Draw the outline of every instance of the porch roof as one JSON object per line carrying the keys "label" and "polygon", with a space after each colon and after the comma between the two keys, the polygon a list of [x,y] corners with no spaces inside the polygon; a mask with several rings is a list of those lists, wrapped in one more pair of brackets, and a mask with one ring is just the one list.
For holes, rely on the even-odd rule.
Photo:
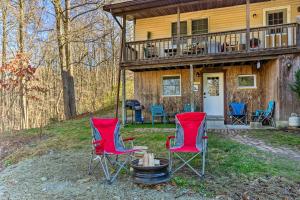
{"label": "porch roof", "polygon": [[[104,5],[103,10],[111,13],[115,16],[121,16],[126,15],[128,20],[146,18],[160,16],[175,14],[177,13],[177,7],[180,6],[180,12],[183,13],[210,9],[226,7],[241,5],[246,4],[246,0],[130,0],[132,1],[127,1],[119,3],[110,4]],[[271,1],[272,0],[250,0],[251,3],[255,3]]]}

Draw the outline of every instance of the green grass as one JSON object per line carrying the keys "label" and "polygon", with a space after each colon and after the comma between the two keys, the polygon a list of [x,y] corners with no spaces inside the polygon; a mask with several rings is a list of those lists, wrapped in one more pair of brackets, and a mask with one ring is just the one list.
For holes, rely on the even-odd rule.
{"label": "green grass", "polygon": [[[189,187],[199,192],[212,195],[223,188],[219,184],[224,184],[224,180],[230,179],[230,182],[239,183],[242,179],[247,181],[259,177],[273,176],[274,177],[282,176],[293,182],[300,181],[300,163],[257,150],[256,148],[237,143],[216,133],[209,132],[208,155],[208,162],[206,172],[209,178],[205,181],[199,182],[190,171],[185,170],[175,175],[173,179],[173,183],[180,187]],[[26,158],[47,153],[50,149],[55,150],[65,150],[74,149],[84,151],[90,150],[91,131],[88,117],[79,119],[53,123],[42,129],[42,134],[47,139],[38,140],[32,145],[26,145],[9,155],[5,159],[5,164],[9,165]],[[129,125],[121,129],[121,134],[125,137],[136,137],[135,145],[149,146],[149,151],[153,152],[158,156],[167,157],[167,152],[165,145],[167,136],[174,134],[173,130],[168,128],[175,128],[175,124],[156,124],[153,130],[151,124],[145,124],[141,125]],[[284,145],[299,148],[300,136],[273,130],[272,132],[266,134],[266,131],[251,131],[248,135],[266,140],[275,145]],[[8,137],[20,137],[25,135],[32,136],[38,136],[40,134],[40,129],[32,129],[25,131],[18,132]],[[200,164],[200,160],[196,159],[192,164],[196,166]],[[215,183],[217,186],[210,186]]]}
{"label": "green grass", "polygon": [[297,135],[297,133],[291,133],[283,131],[265,130],[254,130],[256,131],[251,131],[247,133],[243,133],[243,134],[247,134],[250,137],[260,139],[267,143],[268,144],[270,144],[274,146],[282,146],[292,148],[300,151],[300,131]]}

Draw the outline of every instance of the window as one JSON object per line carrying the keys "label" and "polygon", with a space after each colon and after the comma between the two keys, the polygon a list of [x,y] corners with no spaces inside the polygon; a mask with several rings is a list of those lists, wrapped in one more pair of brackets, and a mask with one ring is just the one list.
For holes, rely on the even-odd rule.
{"label": "window", "polygon": [[[267,13],[267,25],[271,26],[274,25],[279,25],[287,23],[287,10],[285,9],[281,10],[269,11]],[[283,32],[282,28],[273,28],[275,29],[270,29],[269,33],[272,34],[281,33]]]}
{"label": "window", "polygon": [[206,17],[205,19],[193,20],[192,23],[192,33],[193,35],[197,34],[201,34],[208,33],[208,20]]}
{"label": "window", "polygon": [[181,77],[179,76],[164,76],[162,81],[163,86],[162,91],[163,89],[163,96],[181,96]]}
{"label": "window", "polygon": [[[183,21],[181,22],[180,23],[180,35],[182,36],[186,36],[187,34],[187,21]],[[176,37],[177,35],[177,22],[173,22],[175,23],[172,23],[172,37]]]}
{"label": "window", "polygon": [[207,78],[207,82],[208,94],[211,96],[219,96],[220,94],[220,82],[219,77],[209,77]]}
{"label": "window", "polygon": [[237,83],[238,81],[238,88],[241,89],[247,89],[256,88],[256,75],[239,75],[238,78]]}

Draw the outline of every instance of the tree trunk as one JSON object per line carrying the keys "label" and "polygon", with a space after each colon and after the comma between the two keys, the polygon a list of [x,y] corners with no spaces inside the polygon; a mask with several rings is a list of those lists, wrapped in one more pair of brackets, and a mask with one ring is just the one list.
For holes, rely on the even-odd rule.
{"label": "tree trunk", "polygon": [[[7,42],[7,3],[9,2],[4,1],[4,3],[2,2],[3,3],[1,8],[2,18],[2,65],[3,67],[6,63],[7,55],[6,56]],[[1,120],[1,127],[0,132],[3,131],[5,131],[5,124],[7,121],[7,117],[5,114],[6,102],[7,102],[5,98],[4,91],[5,90],[1,89],[0,99],[1,103],[1,118],[4,120]],[[5,79],[4,78],[4,75],[0,70],[1,76],[1,80]]]}
{"label": "tree trunk", "polygon": [[68,88],[69,87],[68,82],[68,72],[66,71],[65,62],[65,58],[62,29],[62,25],[61,24],[63,19],[62,10],[60,4],[60,0],[53,0],[53,2],[52,2],[54,6],[56,17],[56,30],[59,58],[60,67],[61,71],[61,75],[63,90],[64,113],[64,115],[66,119],[70,119],[72,117],[71,112],[69,101],[69,97]]}
{"label": "tree trunk", "polygon": [[[27,92],[26,80],[22,78],[21,77],[20,84],[20,89],[19,91],[20,95],[20,99],[21,115],[22,119],[21,126],[24,130],[25,129],[29,128],[28,111]],[[25,31],[24,33],[25,23],[25,17],[24,19],[25,9],[24,0],[19,0],[19,31],[18,29],[19,35],[19,53],[24,54],[24,49],[25,43],[24,38]],[[27,67],[25,66],[20,66],[23,67]]]}
{"label": "tree trunk", "polygon": [[71,64],[70,37],[70,0],[65,0],[65,8],[64,27],[65,49],[65,53],[66,65],[68,80],[68,88],[69,104],[71,117],[77,116],[76,115],[76,107],[75,88],[74,83],[73,68]]}

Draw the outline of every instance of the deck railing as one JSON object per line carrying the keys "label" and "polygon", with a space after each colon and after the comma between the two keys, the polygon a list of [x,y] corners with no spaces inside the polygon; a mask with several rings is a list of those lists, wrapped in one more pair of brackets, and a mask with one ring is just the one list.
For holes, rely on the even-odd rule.
{"label": "deck railing", "polygon": [[222,54],[243,53],[268,50],[271,49],[277,49],[292,48],[297,46],[300,47],[300,24],[296,23],[288,24],[253,28],[250,29],[250,38],[247,42],[247,33],[246,29],[230,31],[211,33],[197,35],[183,36],[178,41],[176,37],[140,41],[128,42],[127,41],[125,50],[126,52],[125,62],[148,60],[171,59],[175,57],[186,57],[205,56]]}

